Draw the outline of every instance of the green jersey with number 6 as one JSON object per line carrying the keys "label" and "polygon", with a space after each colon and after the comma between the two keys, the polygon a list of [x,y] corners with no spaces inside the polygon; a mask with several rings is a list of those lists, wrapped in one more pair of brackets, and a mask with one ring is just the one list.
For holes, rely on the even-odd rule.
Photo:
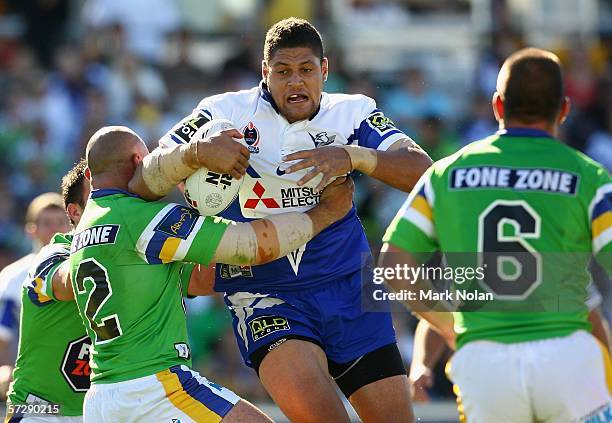
{"label": "green jersey with number 6", "polygon": [[92,191],[84,213],[75,232],[71,247],[71,279],[78,308],[88,333],[93,341],[91,367],[91,383],[113,383],[151,375],[175,365],[191,365],[191,357],[187,335],[183,295],[187,293],[188,282],[194,265],[189,262],[209,263],[228,224],[220,219],[200,216],[195,210],[176,204],[149,203],[129,193],[114,189]]}
{"label": "green jersey with number 6", "polygon": [[609,174],[602,166],[573,149],[552,138],[543,131],[513,128],[471,144],[454,154],[437,162],[425,173],[388,229],[384,241],[413,254],[441,251],[450,256],[457,253],[496,252],[497,258],[489,264],[479,285],[494,296],[486,311],[459,311],[454,314],[458,347],[472,340],[489,340],[512,343],[567,335],[577,330],[590,328],[587,318],[586,288],[590,279],[587,269],[588,261],[593,253],[610,272],[612,247],[612,181]]}
{"label": "green jersey with number 6", "polygon": [[37,255],[33,265],[22,287],[22,307],[20,327],[19,349],[8,397],[9,402],[14,405],[45,401],[59,406],[59,414],[67,416],[77,416],[82,415],[84,396],[90,385],[89,376],[89,362],[90,340],[86,333],[75,303],[58,301],[53,294],[52,283],[53,276],[61,264],[68,259],[72,235],[56,234],[49,245],[45,246]]}

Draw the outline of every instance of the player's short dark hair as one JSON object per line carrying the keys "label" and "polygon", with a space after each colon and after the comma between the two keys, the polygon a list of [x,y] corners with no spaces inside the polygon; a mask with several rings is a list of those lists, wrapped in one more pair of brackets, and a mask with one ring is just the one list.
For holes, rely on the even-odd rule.
{"label": "player's short dark hair", "polygon": [[317,29],[307,20],[291,17],[280,21],[273,25],[267,32],[264,45],[264,59],[267,63],[271,59],[276,51],[282,48],[306,47],[311,49],[313,53],[321,59],[323,59],[323,44],[321,36]]}
{"label": "player's short dark hair", "polygon": [[560,110],[564,97],[563,77],[560,62],[556,55],[544,50],[533,48],[525,48],[514,53],[504,62],[497,83],[497,90],[504,103],[504,112],[506,120],[512,119],[529,124],[541,121],[554,122]]}
{"label": "player's short dark hair", "polygon": [[61,186],[64,208],[67,209],[68,205],[72,203],[77,204],[84,209],[85,207],[85,199],[83,195],[83,185],[85,182],[85,171],[87,164],[85,159],[83,157],[62,179]]}

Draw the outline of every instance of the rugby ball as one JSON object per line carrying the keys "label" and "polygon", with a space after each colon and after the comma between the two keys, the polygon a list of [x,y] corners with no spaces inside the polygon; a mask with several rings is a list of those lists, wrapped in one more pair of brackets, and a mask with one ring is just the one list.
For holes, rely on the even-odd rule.
{"label": "rugby ball", "polygon": [[[197,210],[202,215],[206,216],[217,215],[226,209],[236,198],[244,178],[238,180],[234,179],[228,174],[221,174],[202,167],[185,180],[185,185],[184,196],[188,204]],[[213,119],[198,129],[194,134],[190,141],[198,140],[213,136],[223,131],[235,128],[234,124],[228,120],[224,119]]]}

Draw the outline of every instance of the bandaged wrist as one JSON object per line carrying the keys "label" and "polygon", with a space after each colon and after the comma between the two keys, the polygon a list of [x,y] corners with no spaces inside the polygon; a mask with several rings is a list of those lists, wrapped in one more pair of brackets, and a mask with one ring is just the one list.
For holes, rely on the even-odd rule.
{"label": "bandaged wrist", "polygon": [[143,179],[150,191],[157,195],[164,196],[175,186],[195,172],[198,168],[197,151],[198,143],[191,143],[178,145],[172,148],[157,148],[143,159],[142,172]]}
{"label": "bandaged wrist", "polygon": [[351,162],[352,170],[356,170],[369,175],[374,171],[377,165],[377,155],[376,150],[355,145],[343,145],[342,147],[349,155]]}

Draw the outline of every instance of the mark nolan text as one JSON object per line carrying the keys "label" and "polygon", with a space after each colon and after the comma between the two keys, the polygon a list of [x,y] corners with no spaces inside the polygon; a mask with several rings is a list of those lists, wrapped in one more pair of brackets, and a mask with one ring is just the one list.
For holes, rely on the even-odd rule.
{"label": "mark nolan text", "polygon": [[469,291],[464,290],[446,291],[439,292],[431,290],[414,291],[406,290],[402,290],[395,292],[386,292],[382,290],[377,290],[373,291],[373,300],[380,301],[492,301],[494,297],[493,293],[489,293]]}

